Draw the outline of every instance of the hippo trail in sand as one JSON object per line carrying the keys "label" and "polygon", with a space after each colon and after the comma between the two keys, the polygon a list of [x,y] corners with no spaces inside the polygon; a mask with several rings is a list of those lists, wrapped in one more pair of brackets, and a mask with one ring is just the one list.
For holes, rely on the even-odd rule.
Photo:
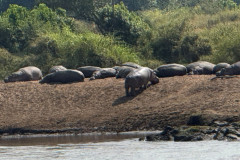
{"label": "hippo trail in sand", "polygon": [[58,66],[54,66],[49,69],[49,73],[53,73],[59,71],[67,70],[67,68],[65,68],[65,67],[61,65],[56,65]]}
{"label": "hippo trail in sand", "polygon": [[198,61],[196,62],[191,63],[186,66],[187,70],[187,73],[197,75],[206,75],[213,74],[213,69],[215,66],[216,65],[206,61]]}
{"label": "hippo trail in sand", "polygon": [[68,83],[79,82],[83,82],[85,77],[84,76],[84,75],[81,71],[69,69],[61,71],[60,71],[52,73],[51,73],[47,75],[40,81],[38,82],[42,84],[45,83]]}
{"label": "hippo trail in sand", "polygon": [[115,77],[116,76],[116,72],[117,72],[115,69],[111,68],[101,68],[103,69],[94,72],[90,78],[90,80],[101,79],[107,78],[110,77]]}
{"label": "hippo trail in sand", "polygon": [[38,80],[42,79],[42,73],[40,69],[34,66],[29,66],[27,67],[21,68],[17,71],[13,73],[4,79],[5,84],[6,83],[10,82],[25,81],[31,81]]}
{"label": "hippo trail in sand", "polygon": [[232,75],[240,75],[240,61],[237,62],[225,68],[220,69],[222,70],[217,74],[217,76]]}
{"label": "hippo trail in sand", "polygon": [[155,69],[154,71],[158,77],[168,77],[179,76],[186,75],[187,71],[187,68],[185,66],[178,64],[172,63],[174,64],[170,64],[162,65]]}
{"label": "hippo trail in sand", "polygon": [[[144,89],[146,89],[149,81],[153,84],[155,84],[159,82],[159,80],[158,78],[151,69],[146,67],[144,67],[134,70],[127,75],[125,80],[125,84],[126,96],[134,96],[135,94],[135,88]],[[131,92],[129,94],[129,88],[131,88]]]}

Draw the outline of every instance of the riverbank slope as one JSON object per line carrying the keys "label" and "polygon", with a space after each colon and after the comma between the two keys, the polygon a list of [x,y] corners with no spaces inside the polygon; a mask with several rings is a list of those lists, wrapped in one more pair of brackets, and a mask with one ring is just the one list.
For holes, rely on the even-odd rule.
{"label": "riverbank slope", "polygon": [[0,133],[18,134],[33,133],[62,133],[106,132],[116,132],[142,130],[161,130],[165,125],[175,126],[186,125],[190,117],[196,115],[201,115],[204,125],[209,125],[213,120],[240,121],[240,98],[239,94],[240,88],[240,78],[236,77],[227,79],[218,79],[210,80],[215,75],[186,75],[166,78],[161,78],[159,83],[155,85],[149,86],[146,90],[134,97],[125,97],[124,80],[120,79],[110,78],[90,81],[85,78],[85,82],[66,84],[40,84],[37,82],[26,82],[6,83],[0,82]]}

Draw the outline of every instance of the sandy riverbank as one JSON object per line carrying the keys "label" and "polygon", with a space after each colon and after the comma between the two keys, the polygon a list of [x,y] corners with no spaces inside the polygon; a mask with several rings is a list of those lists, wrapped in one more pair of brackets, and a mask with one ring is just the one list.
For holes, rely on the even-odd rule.
{"label": "sandy riverbank", "polygon": [[17,134],[34,133],[75,133],[98,132],[117,132],[143,130],[160,130],[167,125],[176,126],[185,125],[192,115],[202,115],[205,126],[215,120],[240,121],[240,98],[239,94],[240,88],[240,78],[238,77],[227,79],[221,79],[209,80],[215,75],[187,75],[181,76],[165,78],[161,78],[159,84],[151,86],[141,93],[134,97],[125,97],[124,80],[112,78],[90,81],[86,78],[84,82],[69,84],[40,84],[37,82],[28,82],[6,83],[0,82],[0,134],[9,133]]}

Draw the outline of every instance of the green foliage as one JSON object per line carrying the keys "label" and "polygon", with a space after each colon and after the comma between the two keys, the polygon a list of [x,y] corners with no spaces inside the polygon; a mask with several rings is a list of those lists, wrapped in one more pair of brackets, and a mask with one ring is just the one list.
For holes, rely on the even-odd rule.
{"label": "green foliage", "polygon": [[13,55],[8,52],[7,50],[0,48],[0,69],[1,67],[0,72],[0,79],[3,79],[12,72],[18,70],[21,65],[21,63],[23,59],[19,57]]}
{"label": "green foliage", "polygon": [[131,11],[144,10],[154,8],[158,7],[157,6],[157,1],[155,0],[137,0],[139,1],[133,0],[116,0],[117,3],[123,2],[126,7],[127,5],[127,8]]}
{"label": "green foliage", "polygon": [[59,9],[55,12],[50,9],[44,4],[40,4],[40,5],[32,10],[28,10],[24,7],[16,5],[10,5],[7,11],[2,14],[0,18],[0,32],[3,36],[0,39],[0,44],[7,49],[12,52],[16,52],[23,51],[24,48],[26,48],[30,40],[37,36],[37,33],[45,31],[46,32],[51,31],[55,31],[60,30],[65,27],[72,27],[72,19],[67,18],[64,10]]}
{"label": "green foliage", "polygon": [[178,46],[178,50],[176,51],[179,57],[178,62],[184,63],[188,63],[197,61],[199,60],[201,56],[205,55],[209,55],[211,52],[211,44],[210,46],[209,41],[210,40],[201,38],[197,35],[187,35],[180,41],[180,45]]}
{"label": "green foliage", "polygon": [[240,41],[240,28],[239,30],[240,24],[238,23],[236,24],[220,24],[213,28],[208,33],[211,38],[210,40],[212,44],[214,50],[212,55],[205,57],[202,58],[205,59],[209,59],[214,62],[216,63],[219,62],[224,62],[233,63],[239,61],[240,57],[240,45],[239,47]]}
{"label": "green foliage", "polygon": [[49,7],[55,9],[61,7],[59,8],[63,8],[68,11],[68,14],[74,17],[79,19],[90,20],[92,19],[96,8],[101,7],[111,2],[111,0],[71,0],[63,1],[65,0],[60,1],[52,0],[36,0],[37,3],[44,3]]}
{"label": "green foliage", "polygon": [[59,52],[58,53],[62,60],[62,64],[70,68],[76,68],[79,66],[90,65],[94,65],[102,67],[107,67],[122,63],[128,61],[139,63],[139,58],[135,52],[131,49],[125,45],[118,42],[112,37],[108,37],[93,33],[75,34],[66,30],[66,31],[61,34],[50,34],[46,35],[51,39],[55,41],[58,47]]}
{"label": "green foliage", "polygon": [[114,12],[112,7],[108,5],[98,10],[97,15],[95,19],[95,21],[101,31],[105,34],[109,33],[113,33],[114,35],[115,36],[128,43],[134,45],[137,41],[141,34],[146,34],[144,33],[149,32],[149,26],[144,22],[142,20],[136,13],[128,11],[127,7],[122,3],[119,4],[114,6]]}
{"label": "green foliage", "polygon": [[6,11],[9,7],[10,4],[16,4],[20,6],[23,6],[29,8],[33,8],[35,4],[35,0],[0,0],[0,12],[2,12]]}

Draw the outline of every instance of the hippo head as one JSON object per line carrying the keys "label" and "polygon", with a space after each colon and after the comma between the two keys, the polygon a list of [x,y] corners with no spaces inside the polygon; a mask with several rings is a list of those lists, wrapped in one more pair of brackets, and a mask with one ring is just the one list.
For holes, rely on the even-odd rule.
{"label": "hippo head", "polygon": [[5,84],[6,83],[10,82],[14,82],[18,81],[19,77],[19,74],[15,72],[16,73],[12,73],[11,75],[4,79]]}
{"label": "hippo head", "polygon": [[227,75],[233,75],[233,71],[232,67],[226,67],[228,68],[223,68],[221,69],[219,74],[222,76]]}
{"label": "hippo head", "polygon": [[156,75],[155,72],[152,71],[151,74],[150,82],[153,84],[155,84],[159,83],[159,79]]}

